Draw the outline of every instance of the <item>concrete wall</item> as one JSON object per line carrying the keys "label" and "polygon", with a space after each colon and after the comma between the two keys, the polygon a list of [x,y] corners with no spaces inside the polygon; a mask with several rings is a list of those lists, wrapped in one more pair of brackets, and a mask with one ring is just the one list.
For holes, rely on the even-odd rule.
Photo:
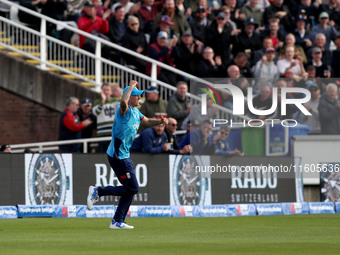
{"label": "concrete wall", "polygon": [[94,100],[99,96],[99,94],[79,84],[78,82],[64,78],[60,75],[52,72],[40,70],[35,66],[26,62],[20,58],[10,56],[4,52],[0,52],[0,87],[43,105],[59,111],[64,111],[66,98],[70,96],[75,96],[79,98],[88,97]]}
{"label": "concrete wall", "polygon": [[0,129],[0,144],[12,144],[40,142],[57,140],[58,136],[59,117],[65,106],[66,98],[70,96],[75,96],[79,98],[88,97],[94,100],[100,95],[74,81],[66,79],[59,75],[52,72],[42,71],[20,58],[10,56],[5,53],[0,51],[0,118],[1,122]]}

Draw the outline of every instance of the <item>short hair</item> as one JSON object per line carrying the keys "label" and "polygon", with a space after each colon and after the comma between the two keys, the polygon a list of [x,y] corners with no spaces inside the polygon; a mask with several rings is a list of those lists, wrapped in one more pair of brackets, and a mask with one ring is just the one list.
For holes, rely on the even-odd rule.
{"label": "short hair", "polygon": [[129,25],[131,21],[138,21],[139,23],[139,19],[135,16],[133,15],[129,15],[127,21],[127,22]]}
{"label": "short hair", "polygon": [[107,83],[103,83],[101,87],[102,90],[104,88],[102,87],[109,86],[111,89],[111,86]]}
{"label": "short hair", "polygon": [[230,127],[229,127],[226,125],[221,125],[220,128],[220,130],[224,130],[228,132],[230,132]]}
{"label": "short hair", "polygon": [[322,38],[326,40],[326,36],[322,33],[318,33],[315,37],[316,40],[318,37],[324,37]]}
{"label": "short hair", "polygon": [[66,106],[68,106],[72,103],[75,103],[76,99],[77,100],[79,99],[76,97],[71,97],[73,96],[69,97],[66,99]]}
{"label": "short hair", "polygon": [[315,71],[316,70],[315,66],[311,65],[309,65],[306,67],[306,71]]}
{"label": "short hair", "polygon": [[114,12],[116,12],[120,9],[125,7],[122,5],[118,5],[114,10]]}
{"label": "short hair", "polygon": [[331,88],[335,88],[333,89],[337,90],[337,85],[333,83],[329,83],[326,87],[326,91],[327,91]]}
{"label": "short hair", "polygon": [[247,53],[242,52],[238,52],[235,58],[235,59],[239,59],[244,58],[248,59],[247,55],[245,54]]}
{"label": "short hair", "polygon": [[176,86],[177,88],[181,85],[183,84],[187,86],[188,86],[187,82],[183,81],[179,81]]}

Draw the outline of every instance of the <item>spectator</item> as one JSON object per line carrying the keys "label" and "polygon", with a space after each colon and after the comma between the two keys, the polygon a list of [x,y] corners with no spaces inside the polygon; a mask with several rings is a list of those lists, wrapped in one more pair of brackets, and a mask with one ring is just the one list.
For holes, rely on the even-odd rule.
{"label": "spectator", "polygon": [[[264,55],[265,55],[267,47],[268,48],[275,48],[273,47],[273,43],[271,39],[272,38],[266,37],[263,40],[262,44],[263,48],[259,49],[260,50],[255,51],[254,56],[254,64],[256,65],[257,62],[261,60]],[[277,63],[278,59],[278,54],[276,51],[275,54],[274,63]]]}
{"label": "spectator", "polygon": [[[244,94],[247,94],[247,89],[249,86],[249,84],[247,80],[240,75],[240,70],[238,66],[236,65],[230,65],[227,70],[228,76],[227,82],[228,84],[232,84],[238,87],[242,90]],[[227,107],[231,109],[233,108]]]}
{"label": "spectator", "polygon": [[115,43],[120,44],[122,39],[126,32],[127,28],[127,26],[125,22],[125,17],[126,13],[125,9],[122,5],[118,5],[113,11],[112,9],[112,15],[110,19],[109,20],[109,30],[107,34],[107,35],[110,39],[111,42]]}
{"label": "spectator", "polygon": [[198,77],[209,78],[219,77],[223,77],[225,72],[225,68],[223,64],[220,56],[216,56],[214,59],[214,50],[210,47],[205,47],[202,55],[203,59],[200,60],[197,65],[196,74]]}
{"label": "spectator", "polygon": [[110,0],[105,0],[103,1],[103,5],[100,4],[100,0],[91,0],[94,5],[96,9],[96,16],[101,17],[103,17],[103,15],[109,8]]}
{"label": "spectator", "polygon": [[[331,64],[332,56],[332,52],[329,50],[325,48],[326,42],[326,38],[324,34],[322,33],[320,33],[316,35],[314,43],[316,48],[317,47],[320,48],[322,51],[322,62],[327,66]],[[309,62],[312,60],[312,52],[313,48],[310,48],[307,52],[307,58]]]}
{"label": "spectator", "polygon": [[144,24],[144,32],[147,33],[151,33],[153,29],[154,24],[154,20],[156,16],[161,10],[163,7],[163,1],[148,0],[144,0],[143,3],[143,5],[141,7],[138,11],[138,13],[141,18],[145,23]]}
{"label": "spectator", "polygon": [[[175,4],[174,0],[164,0],[163,8],[162,11],[157,14],[155,18],[155,22],[157,25],[157,21],[159,21],[163,15],[169,16],[174,24],[174,29],[176,33],[180,35],[186,31],[191,31],[191,29],[188,23],[184,14],[177,9],[175,8]],[[156,25],[155,29],[158,27]]]}
{"label": "spectator", "polygon": [[329,24],[333,27],[338,31],[340,30],[340,2],[336,0],[329,0],[328,3],[325,3],[320,6],[320,9],[328,13],[329,15],[329,20],[330,18]]}
{"label": "spectator", "polygon": [[133,153],[137,152],[141,152],[153,154],[157,154],[168,151],[168,146],[165,146],[166,142],[166,135],[164,131],[164,124],[161,124],[156,126],[145,129],[133,142],[130,152]]}
{"label": "spectator", "polygon": [[259,25],[260,27],[264,26],[263,16],[263,12],[262,11],[258,6],[258,4],[259,0],[250,0],[242,7],[240,12],[245,15],[245,19],[250,19],[250,18],[254,19],[255,23]]}
{"label": "spectator", "polygon": [[157,36],[160,31],[162,31],[166,32],[168,36],[167,42],[168,44],[171,38],[177,37],[177,36],[174,29],[171,28],[171,26],[175,26],[174,25],[173,21],[172,23],[169,16],[163,15],[160,20],[155,23],[159,24],[159,27],[156,28],[151,35],[150,42],[151,44],[157,41]]}
{"label": "spectator", "polygon": [[[83,10],[84,14],[78,19],[78,28],[84,31],[95,35],[104,39],[109,39],[105,35],[109,30],[109,25],[107,19],[110,15],[110,10],[108,10],[104,13],[102,18],[96,16],[96,10],[92,2],[86,2]],[[83,49],[93,53],[95,52],[96,42],[93,40],[82,35],[79,35],[79,47]],[[108,46],[102,45],[102,56],[109,58],[109,50]]]}
{"label": "spectator", "polygon": [[194,75],[196,71],[196,66],[201,56],[203,45],[200,41],[194,41],[194,39],[190,31],[184,32],[181,38],[181,40],[178,46],[179,53],[181,61],[178,61],[176,68],[177,68],[187,73],[192,74]]}
{"label": "spectator", "polygon": [[295,35],[296,45],[302,46],[305,52],[306,53],[309,48],[312,47],[312,42],[310,37],[310,33],[309,31],[305,29],[306,25],[306,19],[304,15],[299,15],[296,21],[296,24],[297,26],[293,33],[294,37]]}
{"label": "spectator", "polygon": [[0,148],[0,154],[1,152],[4,153],[11,153],[12,151],[11,147],[9,145],[5,144],[3,145],[1,145]]}
{"label": "spectator", "polygon": [[308,65],[313,65],[315,68],[316,74],[316,78],[330,78],[331,73],[327,65],[325,65],[322,61],[322,51],[320,48],[316,47],[315,46],[312,50],[312,61],[307,64]]}
{"label": "spectator", "polygon": [[284,35],[283,34],[280,30],[279,20],[275,19],[273,19],[269,24],[269,31],[265,33],[265,36],[269,37],[272,41],[272,47],[274,47],[277,51],[281,49],[283,47],[284,43],[283,44],[284,39]]}
{"label": "spectator", "polygon": [[[148,51],[148,56],[159,61],[167,64],[170,66],[174,66],[175,59],[179,57],[179,53],[177,47],[176,47],[178,39],[177,37],[171,38],[167,46],[166,44],[168,36],[166,32],[160,31],[157,36],[157,42],[150,45]],[[167,70],[157,65],[157,75],[158,79],[168,84],[172,85],[176,84],[176,77],[174,73]],[[146,73],[151,76],[151,64],[152,63],[148,62],[146,68]]]}
{"label": "spectator", "polygon": [[212,131],[212,125],[211,120],[207,119],[205,120],[204,120],[200,126],[200,129],[193,131],[188,134],[190,137],[190,144],[192,148],[194,154],[204,155],[208,154],[212,152],[212,144],[208,144],[208,138]]}
{"label": "spectator", "polygon": [[183,138],[181,140],[179,144],[179,148],[184,148],[186,145],[188,148],[190,153],[192,150],[192,148],[190,146],[190,132],[195,131],[193,130],[198,130],[200,126],[198,121],[196,120],[191,121],[193,122],[189,121],[187,124],[187,132]]}
{"label": "spectator", "polygon": [[[67,7],[67,2],[64,0],[46,0],[48,1],[42,0],[44,1],[40,1],[41,5],[41,14],[45,15],[52,18],[53,19],[62,21],[66,20],[64,13],[66,11]],[[49,35],[53,35],[53,30],[55,30],[56,26],[57,25],[47,22],[47,34]]]}
{"label": "spectator", "polygon": [[181,128],[184,130],[186,130],[189,122],[193,122],[195,120],[201,123],[206,120],[212,119],[216,119],[217,118],[218,108],[213,106],[213,100],[211,97],[207,97],[207,113],[206,115],[202,115],[201,112],[201,104],[199,104],[192,106],[192,107],[189,114],[183,122]]}
{"label": "spectator", "polygon": [[[128,27],[126,32],[122,39],[122,46],[135,52],[139,53],[143,55],[146,55],[147,49],[147,44],[145,36],[143,32],[139,30],[139,21],[137,17],[130,15],[127,21]],[[123,54],[124,58],[127,64],[135,66],[138,72],[144,73],[145,71],[146,66],[146,62],[129,54]]]}
{"label": "spectator", "polygon": [[177,10],[182,13],[185,17],[187,20],[190,16],[191,18],[192,10],[192,9],[185,4],[187,3],[184,3],[184,0],[175,0],[176,10]]}
{"label": "spectator", "polygon": [[[285,38],[285,46],[293,46],[295,54],[298,53],[298,55],[302,57],[304,65],[305,64],[307,63],[307,58],[303,48],[301,46],[297,45],[296,44],[295,36],[291,33],[288,33]],[[284,55],[284,49],[281,49],[280,55]]]}
{"label": "spectator", "polygon": [[[227,24],[227,15],[223,12],[219,12],[215,19],[207,29],[205,34],[206,40],[205,45],[210,46],[213,50],[217,58],[221,59],[223,65],[227,66],[231,63],[231,58],[230,45],[232,44],[232,40],[234,40],[233,35],[233,30]],[[199,76],[202,77],[208,77],[206,76]]]}
{"label": "spectator", "polygon": [[69,20],[77,22],[78,20],[81,16],[81,11],[83,10],[85,3],[86,3],[90,0],[68,0],[67,3],[67,20]]}
{"label": "spectator", "polygon": [[232,29],[232,34],[235,35],[239,34],[241,31],[241,30],[237,28],[237,26],[235,22],[231,20],[231,8],[229,6],[225,5],[219,9],[219,12],[224,12],[226,15],[226,25]]}
{"label": "spectator", "polygon": [[176,131],[178,125],[176,119],[172,118],[168,118],[169,123],[165,127],[166,142],[164,145],[166,151],[171,154],[186,154],[190,152],[189,150],[189,146],[184,146],[184,148],[182,149],[180,149],[178,144],[176,135],[174,134]]}
{"label": "spectator", "polygon": [[[81,102],[81,104],[77,112],[80,121],[83,121],[87,119],[90,119],[92,122],[89,126],[85,127],[81,132],[81,138],[90,138],[92,137],[97,125],[96,120],[96,116],[93,114],[92,109],[92,101],[88,98],[83,98]],[[81,145],[81,151],[83,151],[83,147]],[[87,151],[89,152],[89,143]]]}
{"label": "spectator", "polygon": [[117,85],[115,85],[111,87],[112,92],[111,97],[117,99],[117,100],[121,100],[122,95],[123,91],[122,88],[121,88]]}
{"label": "spectator", "polygon": [[332,60],[331,65],[333,74],[332,77],[334,77],[339,78],[340,76],[340,36],[339,34],[335,40],[336,50],[335,49],[332,53]]}
{"label": "spectator", "polygon": [[[111,90],[111,86],[105,83],[101,86],[101,98],[94,101],[93,113],[97,118],[97,137],[107,137],[111,136],[111,131],[115,116],[117,108],[119,104],[119,100],[115,98],[111,98],[112,91]],[[105,153],[111,141],[103,141],[99,143],[99,152]]]}
{"label": "spectator", "polygon": [[166,115],[168,104],[169,103],[159,97],[159,91],[157,87],[155,86],[150,86],[149,88],[144,91],[146,96],[146,100],[145,101],[142,105],[140,109],[140,112],[144,115],[149,118],[156,117],[156,113],[165,113]]}
{"label": "spectator", "polygon": [[308,88],[311,93],[311,100],[303,105],[312,115],[311,116],[307,116],[303,114],[300,114],[300,118],[301,122],[311,127],[312,127],[312,129],[311,133],[320,133],[321,129],[320,127],[319,112],[318,108],[320,99],[320,89],[318,85],[314,83],[313,82]]}
{"label": "spectator", "polygon": [[206,40],[206,34],[205,32],[207,28],[211,25],[212,21],[209,17],[206,10],[202,5],[198,6],[196,12],[193,13],[193,17],[189,22],[190,27],[191,25],[192,33],[193,37],[201,42],[205,42]]}
{"label": "spectator", "polygon": [[325,49],[328,50],[329,50],[331,40],[335,40],[335,39],[338,34],[338,33],[334,27],[329,25],[329,16],[327,12],[322,12],[319,16],[319,24],[315,25],[311,30],[311,32],[312,38],[316,36],[317,34],[322,33],[324,34],[326,38],[326,42]]}
{"label": "spectator", "polygon": [[[260,89],[260,90],[259,94],[254,97],[252,103],[253,107],[258,110],[267,110],[271,108],[272,106],[272,102],[271,89],[271,85],[262,85]],[[266,117],[265,115],[258,116],[251,113],[249,113],[249,115],[251,118],[255,118],[263,120],[267,118]]]}
{"label": "spectator", "polygon": [[301,15],[305,16],[308,27],[313,27],[315,24],[315,22],[314,18],[318,16],[319,12],[319,6],[316,6],[318,1],[314,1],[314,3],[313,5],[311,0],[301,0],[301,1],[297,8],[295,12],[291,13],[295,16],[297,16]]}
{"label": "spectator", "polygon": [[188,88],[187,83],[183,81],[181,81],[177,83],[177,91],[170,98],[168,103],[167,112],[168,116],[174,118],[178,123],[178,127],[182,128],[182,124],[184,120],[188,115],[190,111],[190,100],[187,96]]}
{"label": "spectator", "polygon": [[279,15],[278,16],[280,20],[280,24],[282,24],[285,31],[286,32],[293,31],[294,24],[294,20],[289,9],[286,5],[283,4],[285,0],[273,0],[270,6],[265,9],[264,16],[264,20],[265,24],[269,24],[269,19],[275,15]]}
{"label": "spectator", "polygon": [[266,54],[263,56],[261,60],[257,62],[254,71],[254,77],[259,79],[260,84],[262,83],[273,84],[275,80],[279,77],[279,74],[278,69],[274,62],[275,56],[275,49],[271,47],[270,47],[266,49]]}
{"label": "spectator", "polygon": [[243,20],[240,19],[240,8],[237,7],[237,0],[224,0],[226,7],[227,5],[230,9],[230,15],[231,13],[230,19],[234,22],[236,23],[237,27],[242,27]]}
{"label": "spectator", "polygon": [[[19,9],[18,16],[20,21],[30,25],[32,28],[36,30],[40,30],[40,18],[37,17],[20,10]],[[44,4],[48,1],[46,0],[19,0],[19,5],[20,5],[29,9],[36,12],[39,12],[39,8],[41,8],[43,4]]]}
{"label": "spectator", "polygon": [[[81,122],[77,113],[79,106],[79,102],[78,98],[74,97],[70,97],[66,103],[66,107],[64,111],[61,115],[59,123],[59,136],[58,140],[66,140],[77,139],[81,138],[81,131],[88,126],[92,124],[92,119],[87,119]],[[60,145],[59,148],[62,154],[63,153],[76,152],[80,152],[80,144],[68,144],[66,145]]]}
{"label": "spectator", "polygon": [[318,109],[319,113],[319,117],[321,128],[321,133],[324,134],[340,134],[340,101],[338,100],[337,93],[337,87],[334,83],[329,83],[326,87],[326,91],[321,97],[319,103]]}
{"label": "spectator", "polygon": [[298,76],[303,77],[303,76],[305,72],[303,64],[303,60],[301,56],[297,55],[295,55],[295,50],[293,46],[286,46],[285,49],[285,58],[278,61],[277,64],[278,70],[280,74],[281,77],[284,77],[287,68],[291,67],[292,68],[293,68],[294,75]]}
{"label": "spectator", "polygon": [[234,156],[244,156],[244,154],[236,148],[232,151],[229,146],[227,139],[230,133],[230,128],[224,125],[225,126],[220,126],[220,127],[219,131],[211,134],[208,138],[208,143],[212,145],[212,151],[215,155]]}
{"label": "spectator", "polygon": [[251,70],[249,66],[248,60],[248,56],[246,53],[242,52],[238,52],[232,63],[232,65],[235,65],[239,67],[240,72],[240,76],[246,78],[250,78],[253,76]]}

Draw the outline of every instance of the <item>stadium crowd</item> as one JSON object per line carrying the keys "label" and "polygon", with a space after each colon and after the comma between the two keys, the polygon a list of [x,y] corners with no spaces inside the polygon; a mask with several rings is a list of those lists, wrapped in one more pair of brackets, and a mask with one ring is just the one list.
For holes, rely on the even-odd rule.
{"label": "stadium crowd", "polygon": [[[297,87],[309,89],[313,98],[305,106],[314,115],[305,117],[297,108],[292,107],[288,109],[287,116],[312,127],[312,132],[318,134],[340,134],[340,104],[338,100],[340,93],[340,54],[340,0],[302,0],[298,1],[284,0],[168,0],[159,1],[149,0],[132,2],[125,0],[100,2],[100,0],[19,0],[21,5],[59,20],[72,20],[77,22],[78,28],[179,69],[202,78],[223,78],[236,84],[246,95],[248,87],[252,87],[254,95],[253,104],[256,109],[269,109],[272,104],[272,88],[277,86],[279,101],[281,96],[280,89],[284,87]],[[166,113],[173,127],[156,127],[143,130],[133,146],[134,151],[187,153],[196,147],[174,142],[173,132],[177,129],[191,130],[197,127],[203,138],[202,142],[210,145],[209,149],[219,148],[223,135],[229,134],[229,130],[205,133],[203,129],[210,130],[206,119],[200,119],[194,115],[199,106],[191,105],[186,95],[189,81],[180,76],[158,67],[157,71],[158,79],[177,87],[177,91],[167,102],[161,99],[156,86],[146,90],[145,101],[140,111],[148,117],[154,117],[156,113]],[[82,126],[81,130],[90,126],[97,127],[97,136],[108,136],[100,123],[108,123],[113,120],[112,113],[119,99],[119,93],[112,96],[111,88],[106,95],[102,90],[101,99],[94,103],[92,111],[96,118]],[[102,48],[103,56],[114,61],[133,66],[139,72],[150,74],[151,66],[146,62],[107,48]],[[94,52],[95,43],[84,36],[79,36],[78,46],[88,51]],[[19,19],[37,28],[40,22],[29,15],[19,11]],[[71,43],[71,35],[55,33],[55,29],[51,24],[48,33]],[[232,98],[227,94],[222,94],[222,102],[225,107],[232,108]],[[213,118],[217,109],[212,104],[208,106],[208,118]],[[145,148],[142,140],[153,139],[155,148]],[[280,106],[272,115],[267,117],[281,119]],[[249,111],[248,116],[265,120],[266,116],[253,116]],[[110,118],[101,116],[102,112],[110,113]],[[229,152],[234,155],[243,155],[240,151]],[[293,94],[289,97],[299,97],[299,94]],[[93,104],[84,99],[88,106]],[[107,112],[106,107],[112,107]]]}

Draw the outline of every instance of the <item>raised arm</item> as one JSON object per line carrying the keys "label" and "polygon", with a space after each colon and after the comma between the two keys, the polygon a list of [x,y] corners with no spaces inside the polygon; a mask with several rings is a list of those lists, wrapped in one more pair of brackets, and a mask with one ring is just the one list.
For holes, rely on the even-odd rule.
{"label": "raised arm", "polygon": [[121,114],[125,114],[128,110],[128,103],[133,89],[138,86],[138,82],[133,80],[129,82],[129,88],[127,90],[122,96],[120,103],[120,110]]}
{"label": "raised arm", "polygon": [[162,124],[163,124],[167,125],[168,123],[168,119],[163,117],[159,118],[150,118],[144,117],[141,122],[141,124],[148,127],[155,126]]}

